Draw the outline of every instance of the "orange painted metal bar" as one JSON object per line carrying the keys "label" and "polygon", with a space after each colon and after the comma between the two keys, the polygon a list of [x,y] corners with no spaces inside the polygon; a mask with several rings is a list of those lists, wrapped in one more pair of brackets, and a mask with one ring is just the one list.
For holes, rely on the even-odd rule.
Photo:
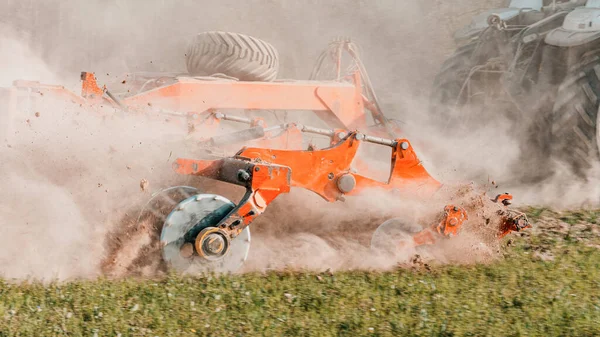
{"label": "orange painted metal bar", "polygon": [[42,84],[36,81],[27,81],[19,80],[13,82],[13,86],[16,90],[13,91],[13,94],[17,96],[27,96],[36,93],[40,93],[44,95],[51,94],[52,98],[56,98],[65,99],[74,103],[81,104],[85,104],[86,100],[80,96],[79,96],[68,90],[64,86],[56,85],[50,85]]}
{"label": "orange painted metal bar", "polygon": [[333,82],[311,82],[307,81],[289,82],[241,82],[220,80],[212,81],[197,80],[190,78],[181,78],[178,82],[142,93],[122,100],[125,105],[132,106],[147,107],[148,104],[175,111],[203,112],[212,109],[282,110],[301,110],[331,113],[318,113],[319,117],[333,127],[351,129],[366,126],[366,120],[362,97],[357,95],[357,88],[352,84]]}
{"label": "orange painted metal bar", "polygon": [[[361,141],[357,139],[357,133],[352,133],[337,145],[325,149],[312,151],[292,150],[278,150],[258,148],[244,148],[233,158],[249,162],[270,163],[281,166],[289,167],[293,173],[291,177],[291,186],[304,188],[316,193],[328,201],[333,202],[346,195],[356,195],[369,188],[380,188],[389,190],[412,191],[424,197],[429,196],[442,186],[438,181],[431,177],[422,165],[408,141],[404,139],[397,140],[392,156],[392,169],[387,183],[382,182],[351,172],[351,164],[355,157]],[[213,166],[212,161],[185,159],[176,159],[175,168],[178,174],[206,176],[214,177],[212,170],[208,175],[206,169]],[[350,182],[350,188],[339,187],[341,180]]]}

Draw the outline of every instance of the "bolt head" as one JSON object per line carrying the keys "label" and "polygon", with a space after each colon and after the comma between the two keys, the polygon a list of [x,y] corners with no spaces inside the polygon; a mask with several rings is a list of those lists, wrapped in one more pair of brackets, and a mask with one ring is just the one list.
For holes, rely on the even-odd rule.
{"label": "bolt head", "polygon": [[402,142],[400,145],[400,146],[402,150],[406,150],[410,147],[409,146],[408,142]]}
{"label": "bolt head", "polygon": [[239,181],[243,182],[247,182],[250,178],[250,174],[245,170],[241,169],[237,172],[237,177]]}
{"label": "bolt head", "polygon": [[337,186],[341,193],[348,193],[352,191],[355,188],[356,184],[356,180],[352,174],[345,174],[338,178],[337,182]]}

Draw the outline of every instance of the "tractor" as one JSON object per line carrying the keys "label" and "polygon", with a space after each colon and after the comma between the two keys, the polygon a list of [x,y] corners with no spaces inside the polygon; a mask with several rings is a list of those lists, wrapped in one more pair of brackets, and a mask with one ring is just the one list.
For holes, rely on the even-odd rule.
{"label": "tractor", "polygon": [[[587,69],[586,78],[594,75],[589,72],[595,49],[595,27],[592,21],[586,23],[587,27],[581,28],[581,17],[593,13],[598,5],[595,1],[569,1],[561,2],[519,1],[520,5],[530,8],[521,8],[518,15],[507,18],[502,11],[488,12],[487,27],[470,37],[443,65],[435,80],[431,97],[430,113],[442,120],[441,128],[446,129],[451,125],[465,131],[489,123],[510,122],[512,135],[520,142],[521,158],[514,164],[515,172],[523,181],[538,182],[551,177],[555,171],[554,161],[558,160],[566,163],[577,176],[583,178],[598,158],[595,131],[596,108],[588,105],[596,101],[592,84],[585,84],[574,79]],[[587,117],[582,115],[582,105],[587,112]]]}

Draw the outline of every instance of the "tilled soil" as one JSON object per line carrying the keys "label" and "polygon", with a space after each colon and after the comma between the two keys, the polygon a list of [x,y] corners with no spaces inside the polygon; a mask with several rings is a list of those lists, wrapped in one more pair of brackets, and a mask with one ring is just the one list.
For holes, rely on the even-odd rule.
{"label": "tilled soil", "polygon": [[[502,217],[498,212],[502,207],[490,201],[483,191],[477,191],[471,184],[453,190],[452,195],[447,201],[465,208],[470,217],[459,237],[440,241],[435,246],[419,247],[419,256],[405,256],[400,260],[394,260],[387,256],[379,256],[369,248],[371,237],[376,228],[393,214],[374,212],[370,213],[352,209],[354,202],[328,204],[324,202],[323,207],[330,207],[332,212],[322,209],[309,213],[310,199],[304,200],[302,196],[289,195],[271,205],[268,212],[251,225],[252,243],[249,259],[240,272],[290,269],[295,270],[345,270],[352,269],[381,270],[421,263],[468,263],[493,261],[501,255],[500,241],[495,237]],[[120,223],[107,237],[106,244],[107,255],[102,264],[102,272],[109,277],[138,276],[144,277],[164,274],[168,269],[161,257],[160,234],[165,217],[174,208],[173,204],[156,201],[153,205],[154,214],[146,211],[140,215],[141,208],[131,210],[124,214]],[[432,202],[432,206],[418,221],[423,228],[440,222],[443,207],[441,202]],[[328,218],[328,213],[339,212],[346,209],[347,214]],[[187,196],[169,195],[174,200],[183,200]],[[442,191],[439,199],[451,191]]]}

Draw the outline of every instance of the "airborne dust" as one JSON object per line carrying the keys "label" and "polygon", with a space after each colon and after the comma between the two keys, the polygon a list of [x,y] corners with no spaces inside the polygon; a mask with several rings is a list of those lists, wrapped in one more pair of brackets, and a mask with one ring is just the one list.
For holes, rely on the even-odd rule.
{"label": "airborne dust", "polygon": [[[509,163],[518,157],[519,147],[505,132],[510,125],[483,125],[477,130],[444,140],[426,115],[428,90],[440,63],[453,51],[452,32],[466,22],[478,9],[499,6],[499,1],[451,1],[332,1],[325,6],[319,1],[222,1],[217,5],[203,1],[94,1],[56,0],[21,2],[4,0],[0,5],[0,51],[0,86],[8,86],[15,78],[65,85],[77,93],[80,70],[95,71],[100,83],[119,83],[126,72],[148,71],[185,72],[184,55],[186,43],[195,33],[211,30],[233,31],[252,35],[272,43],[280,51],[280,78],[306,79],[317,56],[334,36],[351,36],[362,48],[362,57],[387,116],[399,119],[429,171],[439,180],[453,184],[473,180],[486,188],[491,180],[510,182]],[[69,102],[59,101],[29,114],[9,115],[2,110],[2,175],[0,182],[4,197],[0,210],[1,228],[0,275],[9,278],[65,279],[100,276],[153,275],[162,268],[152,224],[135,225],[135,215],[150,193],[175,184],[199,184],[195,180],[174,176],[170,164],[175,157],[198,155],[193,142],[184,140],[185,124],[136,116],[107,117],[103,111],[92,114]],[[328,204],[306,191],[294,190],[292,194],[281,197],[257,223],[253,224],[253,243],[245,270],[264,270],[286,268],[330,269],[367,268],[389,268],[399,262],[372,254],[367,247],[371,232],[387,218],[396,216],[429,218],[440,211],[451,193],[425,206],[373,192],[366,197],[350,199],[345,203]],[[442,262],[467,262],[450,254],[475,256],[477,261],[495,257],[498,246],[473,230],[454,244],[458,247],[444,247],[428,252]],[[550,185],[513,188],[517,203],[541,203],[569,206]],[[585,202],[589,194],[578,185],[565,195],[575,203]],[[462,199],[466,204],[480,194],[472,192]],[[116,246],[120,250],[117,257],[109,255]]]}

